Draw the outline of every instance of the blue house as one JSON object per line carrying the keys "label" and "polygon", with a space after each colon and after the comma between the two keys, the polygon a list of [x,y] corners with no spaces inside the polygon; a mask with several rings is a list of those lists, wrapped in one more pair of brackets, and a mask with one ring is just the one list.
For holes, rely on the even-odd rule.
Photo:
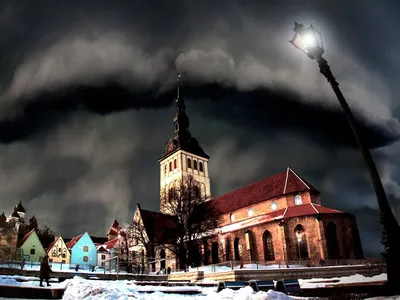
{"label": "blue house", "polygon": [[69,241],[66,245],[68,249],[71,253],[71,264],[74,264],[82,266],[86,265],[89,266],[93,266],[97,265],[97,251],[96,247],[91,238],[87,232],[75,237]]}

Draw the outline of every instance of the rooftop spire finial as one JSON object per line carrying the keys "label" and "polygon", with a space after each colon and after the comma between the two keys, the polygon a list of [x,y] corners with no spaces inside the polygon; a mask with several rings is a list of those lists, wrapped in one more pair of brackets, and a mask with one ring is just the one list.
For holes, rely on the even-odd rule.
{"label": "rooftop spire finial", "polygon": [[178,71],[177,74],[177,97],[176,101],[178,101],[180,96],[180,86],[179,82],[180,84],[180,79],[181,75]]}

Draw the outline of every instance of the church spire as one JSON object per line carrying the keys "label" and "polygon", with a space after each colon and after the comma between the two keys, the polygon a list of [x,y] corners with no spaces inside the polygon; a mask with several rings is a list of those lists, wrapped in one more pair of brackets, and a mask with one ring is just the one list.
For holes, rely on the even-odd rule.
{"label": "church spire", "polygon": [[181,74],[177,73],[177,97],[175,103],[176,110],[176,114],[173,121],[174,121],[175,129],[175,133],[174,137],[180,141],[180,142],[188,140],[191,136],[189,130],[189,119],[186,113],[186,106],[183,98],[181,97],[180,92],[180,80]]}

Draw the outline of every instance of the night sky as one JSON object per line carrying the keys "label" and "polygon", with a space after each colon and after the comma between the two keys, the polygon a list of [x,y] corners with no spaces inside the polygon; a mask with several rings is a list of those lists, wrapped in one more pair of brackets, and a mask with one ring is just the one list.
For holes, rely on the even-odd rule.
{"label": "night sky", "polygon": [[395,212],[400,216],[400,108],[399,103],[400,83],[400,6],[396,0],[362,0],[356,1],[334,0],[218,1],[214,0],[122,1],[91,0],[65,1],[42,0],[30,1],[0,0],[0,209],[9,214],[22,196],[29,218],[34,214],[40,222],[69,238],[86,230],[92,235],[104,236],[114,217],[122,222],[129,220],[137,203],[148,209],[159,210],[159,166],[156,160],[162,155],[166,140],[172,137],[176,71],[182,72],[182,92],[187,104],[192,133],[210,156],[211,193],[214,197],[283,171],[289,166],[319,189],[323,205],[356,214],[366,256],[377,256],[381,252],[379,215],[375,196],[367,170],[332,91],[315,63],[288,42],[293,37],[293,22],[312,24],[323,32],[327,59],[349,104],[360,123],[363,135],[370,146]]}

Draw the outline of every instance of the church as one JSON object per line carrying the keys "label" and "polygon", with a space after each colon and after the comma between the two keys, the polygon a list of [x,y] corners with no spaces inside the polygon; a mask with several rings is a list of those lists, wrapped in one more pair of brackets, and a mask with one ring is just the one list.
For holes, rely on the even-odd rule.
{"label": "church", "polygon": [[[173,120],[174,128],[174,136],[165,143],[165,151],[159,160],[160,168],[160,212],[154,212],[142,209],[138,203],[133,219],[142,219],[145,229],[155,225],[149,223],[156,221],[158,228],[173,226],[173,218],[163,207],[164,196],[176,182],[190,176],[199,183],[201,195],[218,211],[221,222],[214,235],[207,237],[201,250],[204,265],[233,261],[237,263],[256,262],[268,264],[288,264],[301,261],[304,265],[314,265],[331,260],[362,259],[363,253],[359,233],[354,215],[341,211],[323,206],[321,202],[320,191],[289,167],[280,173],[238,189],[218,197],[212,198],[209,171],[209,157],[191,134],[189,128],[190,123],[185,103],[179,92],[179,77],[178,79],[177,97],[175,102],[176,114]],[[152,266],[157,269],[164,269],[169,266],[173,269],[179,268],[176,258],[161,246],[156,251]],[[132,250],[137,251],[141,246],[133,242]],[[150,214],[156,218],[149,218]]]}

